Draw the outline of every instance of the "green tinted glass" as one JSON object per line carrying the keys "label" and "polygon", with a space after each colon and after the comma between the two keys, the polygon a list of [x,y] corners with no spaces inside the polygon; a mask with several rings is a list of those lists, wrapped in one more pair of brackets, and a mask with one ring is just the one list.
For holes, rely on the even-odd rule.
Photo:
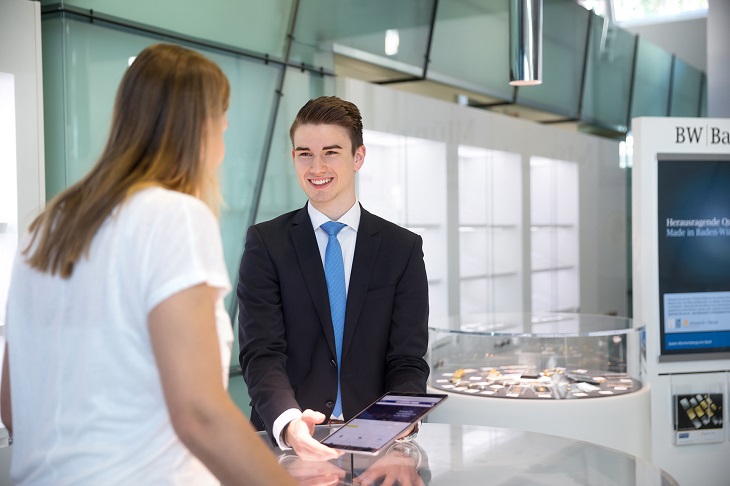
{"label": "green tinted glass", "polygon": [[622,131],[627,129],[631,82],[631,77],[635,47],[635,36],[626,31],[608,23],[605,19],[592,13],[593,17],[590,35],[588,62],[584,90],[581,118],[587,121]]}
{"label": "green tinted glass", "polygon": [[[100,154],[107,137],[116,89],[129,62],[143,48],[160,40],[125,30],[120,30],[69,18],[56,17],[43,19],[44,97],[47,101],[45,116],[47,193],[50,197],[77,181],[91,168]],[[251,210],[255,177],[263,158],[267,132],[271,119],[279,68],[211,51],[200,51],[221,67],[231,82],[231,98],[228,114],[229,128],[225,135],[226,157],[220,169],[221,190],[225,202],[221,212],[221,229],[227,268],[234,283],[237,275],[246,223]]]}
{"label": "green tinted glass", "polygon": [[507,2],[496,2],[492,0],[454,0],[446,2],[439,2],[432,43],[431,58],[427,77],[432,80],[503,99],[512,99],[513,89],[509,84],[509,11]]}
{"label": "green tinted glass", "polygon": [[543,12],[543,83],[537,86],[521,87],[517,92],[518,103],[573,117],[577,116],[579,107],[579,96],[582,79],[586,45],[586,38],[590,13],[585,9],[573,1],[557,1],[553,2],[545,2]]}
{"label": "green tinted glass", "polygon": [[631,112],[631,117],[650,116],[667,116],[668,112],[672,61],[672,56],[667,52],[652,44],[643,38],[639,38],[638,42],[632,105]]}
{"label": "green tinted glass", "polygon": [[702,73],[682,60],[675,58],[670,109],[670,116],[685,117],[692,117],[699,116],[700,110],[700,100],[702,81]]}
{"label": "green tinted glass", "polygon": [[204,2],[188,0],[127,0],[123,1],[109,0],[41,0],[44,7],[61,3],[66,8],[75,8],[88,12],[92,10],[95,15],[116,17],[137,23],[199,39],[227,45],[261,54],[268,54],[274,58],[283,59],[288,31],[294,0],[238,0],[234,1],[218,0],[208,0]]}
{"label": "green tinted glass", "polygon": [[330,71],[334,70],[332,53],[340,53],[378,65],[388,66],[407,73],[422,73],[427,50],[434,0],[372,0],[365,2],[358,0],[300,0],[294,31],[294,39],[290,58],[291,62],[323,67]]}

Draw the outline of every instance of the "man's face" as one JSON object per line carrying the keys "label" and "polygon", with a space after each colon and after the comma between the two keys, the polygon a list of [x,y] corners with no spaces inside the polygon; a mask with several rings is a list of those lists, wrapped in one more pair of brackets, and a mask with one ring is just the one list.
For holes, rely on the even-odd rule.
{"label": "man's face", "polygon": [[336,125],[316,125],[306,124],[298,127],[294,134],[292,155],[298,180],[313,206],[329,217],[336,220],[351,208],[355,201],[355,174],[362,166],[365,154],[365,146],[359,147],[353,156],[351,142],[346,129]]}

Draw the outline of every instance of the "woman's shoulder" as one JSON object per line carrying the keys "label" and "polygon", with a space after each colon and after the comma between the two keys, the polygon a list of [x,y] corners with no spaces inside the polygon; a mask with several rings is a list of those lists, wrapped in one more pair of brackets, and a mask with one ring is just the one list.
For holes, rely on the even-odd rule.
{"label": "woman's shoulder", "polygon": [[212,217],[212,213],[204,202],[195,196],[157,186],[145,188],[137,191],[129,197],[125,204],[129,208],[131,212],[141,212],[150,215],[171,215],[177,213],[187,213],[192,212],[196,214],[210,214]]}

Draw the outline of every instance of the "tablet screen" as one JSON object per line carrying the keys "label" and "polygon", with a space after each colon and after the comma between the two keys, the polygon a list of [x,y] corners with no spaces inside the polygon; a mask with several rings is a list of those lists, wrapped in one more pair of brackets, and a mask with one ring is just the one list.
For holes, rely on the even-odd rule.
{"label": "tablet screen", "polygon": [[420,420],[446,399],[447,395],[443,394],[422,394],[399,392],[387,393],[321,441],[324,445],[349,452],[358,453],[375,454],[381,449],[393,441],[413,424]]}

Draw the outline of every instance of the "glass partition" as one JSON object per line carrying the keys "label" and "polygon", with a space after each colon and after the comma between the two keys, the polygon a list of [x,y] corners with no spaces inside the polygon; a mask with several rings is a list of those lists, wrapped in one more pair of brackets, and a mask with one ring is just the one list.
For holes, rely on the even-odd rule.
{"label": "glass partition", "polygon": [[[95,163],[107,138],[115,93],[120,80],[131,59],[143,48],[164,39],[118,29],[65,16],[54,15],[43,19],[43,52],[57,55],[44,55],[44,98],[48,100],[45,119],[47,195],[51,197],[80,179]],[[267,131],[271,118],[279,67],[211,51],[200,51],[220,66],[229,78],[232,91],[228,114],[229,128],[225,135],[226,156],[221,168],[221,188],[225,203],[221,213],[221,228],[226,261],[229,274],[234,282],[237,274],[246,222],[251,209],[255,179],[264,154]]]}
{"label": "glass partition", "polygon": [[334,70],[332,53],[335,52],[414,75],[422,75],[428,47],[434,0],[373,0],[366,2],[354,0],[300,0],[297,15],[290,58],[290,62],[319,66],[330,71]]}
{"label": "glass partition", "polygon": [[427,75],[428,79],[507,100],[512,99],[513,89],[509,84],[509,11],[507,2],[495,2],[491,0],[455,0],[447,2],[439,2],[430,56],[431,60]]}
{"label": "glass partition", "polygon": [[638,41],[631,112],[631,117],[648,116],[667,116],[668,112],[672,62],[672,55],[639,36]]}
{"label": "glass partition", "polygon": [[695,117],[699,115],[700,111],[700,98],[702,82],[702,73],[685,62],[675,57],[675,61],[673,67],[673,77],[671,98],[670,111],[669,116],[684,117]]}
{"label": "glass partition", "polygon": [[191,0],[128,0],[122,1],[108,0],[42,0],[41,4],[45,7],[61,4],[65,7],[76,8],[99,15],[103,15],[121,18],[136,23],[152,26],[157,30],[161,29],[195,38],[231,46],[283,60],[294,0],[238,0],[234,1],[210,0],[203,2]]}
{"label": "glass partition", "polygon": [[627,127],[632,74],[636,37],[624,30],[612,25],[604,18],[593,14],[590,36],[588,60],[582,103],[581,119],[606,127],[610,127],[620,131],[625,131]]}
{"label": "glass partition", "polygon": [[542,85],[519,88],[517,92],[517,102],[523,104],[576,118],[578,113],[585,58],[585,54],[588,26],[591,13],[573,1],[559,1],[557,2],[545,2],[543,12],[543,80]]}

